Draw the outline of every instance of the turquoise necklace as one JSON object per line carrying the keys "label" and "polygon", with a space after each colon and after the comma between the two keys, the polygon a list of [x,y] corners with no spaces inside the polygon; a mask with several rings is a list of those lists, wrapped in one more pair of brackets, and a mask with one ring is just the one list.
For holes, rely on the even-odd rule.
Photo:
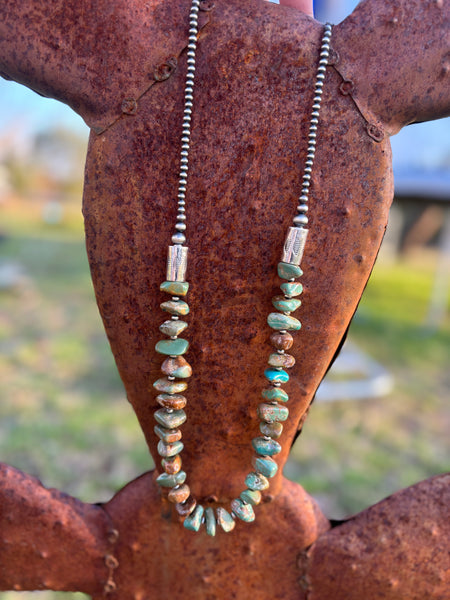
{"label": "turquoise necklace", "polygon": [[274,331],[270,338],[275,350],[268,358],[268,368],[263,372],[269,384],[262,392],[263,401],[257,408],[261,435],[251,440],[254,450],[253,469],[245,479],[246,489],[227,507],[205,508],[191,495],[180,454],[183,449],[180,427],[186,420],[184,391],[188,388],[187,380],[192,374],[192,368],[184,357],[189,345],[187,340],[178,336],[189,326],[183,319],[189,312],[189,306],[183,299],[188,292],[189,284],[185,279],[188,251],[185,245],[186,216],[185,212],[192,114],[200,0],[192,0],[189,18],[189,40],[187,48],[187,70],[184,94],[184,107],[182,127],[180,170],[178,185],[178,207],[175,228],[168,251],[166,279],[159,288],[172,298],[162,303],[161,308],[171,316],[158,328],[167,338],[156,343],[155,351],[166,356],[161,368],[164,375],[153,384],[159,393],[156,398],[160,408],[155,413],[156,426],[154,430],[159,439],[158,450],[163,471],[156,480],[159,485],[168,489],[168,500],[174,504],[179,515],[184,518],[183,524],[186,529],[197,532],[205,525],[206,534],[214,536],[219,526],[225,533],[233,530],[237,519],[251,523],[255,518],[254,507],[262,501],[261,492],[269,487],[269,480],[277,474],[278,466],[274,458],[281,450],[279,439],[289,412],[285,405],[289,395],[280,387],[290,379],[286,369],[294,365],[295,358],[287,353],[294,342],[290,332],[300,330],[301,322],[290,315],[302,304],[297,297],[302,293],[302,284],[296,281],[303,274],[300,265],[308,233],[308,197],[316,147],[316,139],[323,86],[330,48],[331,24],[325,25],[315,83],[313,103],[308,136],[308,145],[301,192],[293,225],[288,231],[277,271],[283,282],[280,286],[282,294],[274,297],[272,303],[277,312],[270,313],[266,322]]}

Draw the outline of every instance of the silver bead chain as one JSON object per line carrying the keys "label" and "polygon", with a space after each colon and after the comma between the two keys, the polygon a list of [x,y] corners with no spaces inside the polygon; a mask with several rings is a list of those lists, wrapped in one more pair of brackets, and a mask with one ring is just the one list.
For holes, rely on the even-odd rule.
{"label": "silver bead chain", "polygon": [[178,197],[177,214],[175,228],[176,232],[172,237],[172,244],[184,244],[186,240],[185,232],[186,228],[185,200],[186,196],[187,183],[189,164],[189,158],[191,131],[191,121],[193,106],[193,99],[196,55],[198,28],[198,16],[200,0],[192,0],[189,18],[189,34],[187,50],[187,70],[185,82],[184,101],[184,106],[182,124],[180,171],[178,185]]}
{"label": "silver bead chain", "polygon": [[314,92],[314,96],[308,136],[308,142],[306,159],[302,181],[302,185],[301,194],[298,200],[297,213],[293,220],[295,227],[305,227],[308,223],[308,218],[306,215],[308,208],[309,192],[311,179],[311,175],[315,157],[316,147],[317,128],[319,121],[319,111],[320,111],[326,67],[328,63],[332,26],[328,22],[325,26],[320,53],[319,65],[317,71]]}

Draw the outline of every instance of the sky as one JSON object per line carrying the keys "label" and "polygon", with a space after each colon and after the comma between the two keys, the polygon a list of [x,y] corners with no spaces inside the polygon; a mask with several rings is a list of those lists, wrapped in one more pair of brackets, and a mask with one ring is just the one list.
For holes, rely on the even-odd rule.
{"label": "sky", "polygon": [[[25,140],[33,134],[50,128],[62,126],[76,130],[87,137],[88,130],[82,119],[66,106],[56,101],[43,98],[24,87],[0,78],[0,140],[4,141],[8,137]],[[442,120],[410,126],[391,139],[394,159],[394,172],[399,174],[413,170],[426,172],[441,171],[447,170],[450,179],[450,118]],[[317,17],[337,23],[350,13],[353,7],[357,4],[357,0],[316,0]]]}

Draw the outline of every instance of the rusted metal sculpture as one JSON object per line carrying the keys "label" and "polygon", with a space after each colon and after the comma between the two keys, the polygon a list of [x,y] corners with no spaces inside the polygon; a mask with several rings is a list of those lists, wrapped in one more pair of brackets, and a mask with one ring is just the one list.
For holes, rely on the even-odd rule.
{"label": "rusted metal sculpture", "polygon": [[[201,82],[196,99],[191,210],[191,279],[200,283],[190,294],[192,358],[197,376],[190,386],[189,418],[182,432],[187,443],[183,459],[195,495],[213,506],[239,494],[252,454],[249,442],[257,432],[256,408],[267,351],[266,313],[277,282],[272,274],[293,209],[306,147],[304,142],[321,26],[298,11],[253,0],[203,1],[197,69]],[[301,487],[277,475],[254,524],[238,525],[232,534],[209,537],[185,531],[149,473],[130,483],[104,506],[90,505],[44,487],[36,480],[4,464],[0,470],[0,589],[80,590],[92,596],[139,600],[154,598],[326,599],[425,598],[443,599],[449,595],[448,560],[443,541],[449,536],[449,476],[436,477],[400,492],[342,524],[332,526]],[[175,187],[186,41],[187,0],[140,2],[136,0],[57,0],[50,2],[4,0],[0,12],[0,73],[72,106],[91,127],[83,207],[89,258],[100,312],[129,399],[137,415],[153,457],[157,459],[153,414],[156,402],[148,387],[159,375],[159,361],[153,352],[160,319],[158,285],[163,282],[168,213],[173,222],[175,206],[170,203]],[[290,415],[278,464],[284,464],[289,446],[303,423],[316,389],[341,342],[369,276],[384,232],[393,191],[388,137],[410,122],[436,118],[449,114],[448,1],[399,0],[391,3],[366,0],[333,32],[333,64],[327,74],[321,114],[322,124],[311,193],[311,235],[303,263],[307,276],[302,319],[304,325],[290,387]]]}

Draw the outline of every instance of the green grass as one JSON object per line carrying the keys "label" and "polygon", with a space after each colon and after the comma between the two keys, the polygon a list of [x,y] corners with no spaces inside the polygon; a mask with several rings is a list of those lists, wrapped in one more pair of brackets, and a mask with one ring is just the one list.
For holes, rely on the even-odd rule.
{"label": "green grass", "polygon": [[[58,487],[86,501],[106,501],[120,486],[153,466],[135,417],[127,401],[109,349],[96,307],[85,254],[80,215],[71,209],[68,213],[68,221],[57,227],[40,224],[36,215],[22,214],[23,219],[6,214],[2,227],[5,236],[0,246],[1,260],[13,261],[23,266],[26,276],[17,288],[0,292],[0,335],[2,396],[0,406],[0,459],[38,477],[48,486]],[[286,469],[286,474],[300,483],[317,498],[330,517],[340,518],[360,510],[402,487],[447,469],[449,417],[448,401],[449,377],[447,366],[450,337],[450,324],[448,319],[436,333],[423,327],[433,280],[434,261],[408,261],[393,265],[379,265],[374,272],[351,328],[351,339],[391,371],[395,378],[395,391],[388,397],[357,402],[347,401],[314,405]],[[33,599],[61,598],[79,600],[81,595],[39,593]],[[1,600],[14,600],[16,593],[0,593]]]}

